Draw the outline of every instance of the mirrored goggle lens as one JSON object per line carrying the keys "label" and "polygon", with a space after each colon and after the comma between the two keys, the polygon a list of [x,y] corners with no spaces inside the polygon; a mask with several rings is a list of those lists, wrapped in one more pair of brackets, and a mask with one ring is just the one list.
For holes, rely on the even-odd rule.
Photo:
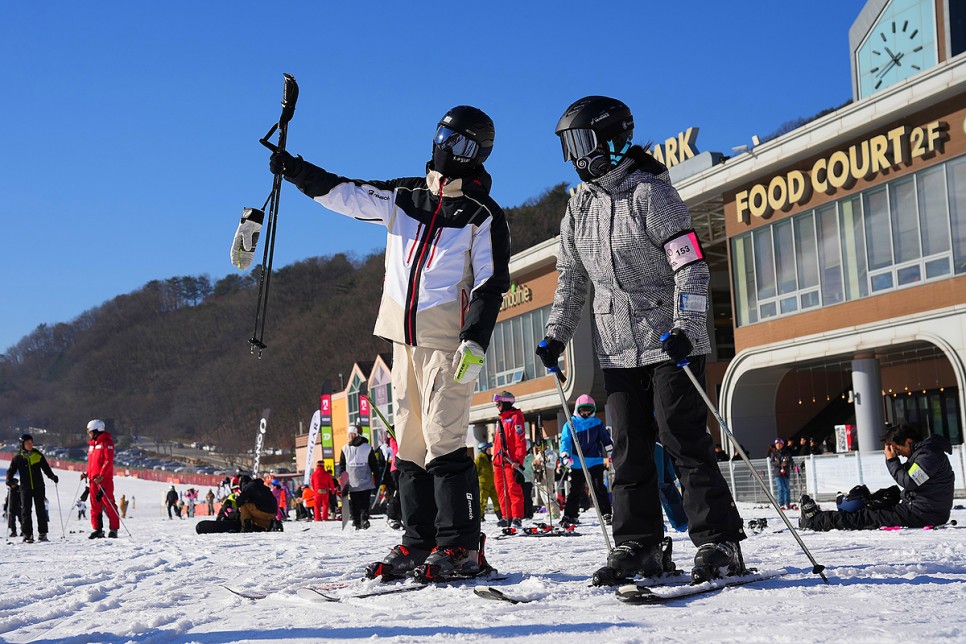
{"label": "mirrored goggle lens", "polygon": [[594,131],[589,129],[574,129],[572,130],[566,130],[560,133],[561,144],[565,161],[574,161],[585,156],[597,148],[597,139]]}
{"label": "mirrored goggle lens", "polygon": [[455,156],[470,158],[474,158],[477,154],[479,147],[477,143],[463,134],[443,126],[439,126],[434,139],[435,144],[441,147],[450,149]]}

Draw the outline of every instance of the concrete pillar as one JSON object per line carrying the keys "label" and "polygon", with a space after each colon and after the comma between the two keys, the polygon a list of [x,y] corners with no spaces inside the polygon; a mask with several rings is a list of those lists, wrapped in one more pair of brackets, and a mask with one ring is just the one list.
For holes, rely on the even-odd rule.
{"label": "concrete pillar", "polygon": [[857,358],[852,361],[852,380],[859,451],[863,453],[873,452],[881,447],[881,434],[884,427],[884,418],[880,366],[877,358]]}

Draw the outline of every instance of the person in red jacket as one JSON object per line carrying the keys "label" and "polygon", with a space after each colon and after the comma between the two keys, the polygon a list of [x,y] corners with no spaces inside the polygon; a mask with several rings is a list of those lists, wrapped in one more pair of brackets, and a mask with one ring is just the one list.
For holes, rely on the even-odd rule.
{"label": "person in red jacket", "polygon": [[87,431],[90,438],[87,471],[81,476],[89,481],[90,491],[92,532],[88,538],[93,539],[105,537],[103,529],[102,511],[107,513],[109,524],[108,537],[116,539],[120,521],[114,495],[113,469],[114,465],[114,442],[111,435],[107,433],[104,421],[96,419],[90,421],[87,426]]}
{"label": "person in red jacket", "polygon": [[524,503],[522,487],[523,477],[523,463],[526,456],[526,439],[523,413],[514,407],[515,397],[507,391],[493,395],[493,400],[500,412],[500,419],[493,443],[494,484],[501,507],[502,518],[497,524],[502,527],[521,527],[524,514]]}
{"label": "person in red jacket", "polygon": [[335,491],[335,484],[332,474],[324,467],[324,461],[319,460],[315,469],[311,477],[311,487],[314,491],[316,495],[314,505],[314,521],[328,520],[329,514],[329,493]]}

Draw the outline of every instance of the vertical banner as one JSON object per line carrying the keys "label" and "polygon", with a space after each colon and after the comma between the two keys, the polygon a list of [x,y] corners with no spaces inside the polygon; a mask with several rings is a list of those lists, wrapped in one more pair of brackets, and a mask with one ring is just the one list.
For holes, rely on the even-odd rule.
{"label": "vertical banner", "polygon": [[370,404],[367,396],[360,395],[359,402],[359,416],[360,430],[363,436],[367,438],[371,444],[373,440],[370,430]]}
{"label": "vertical banner", "polygon": [[313,415],[310,425],[307,439],[305,464],[304,471],[304,485],[309,485],[313,468],[315,447],[321,424],[321,415],[320,410],[316,410]]}
{"label": "vertical banner", "polygon": [[260,457],[263,446],[265,434],[267,430],[267,425],[270,409],[267,408],[263,410],[262,417],[259,424],[253,455],[253,476],[258,476],[260,464]]}
{"label": "vertical banner", "polygon": [[320,397],[320,442],[322,449],[322,457],[327,468],[334,473],[334,444],[332,430],[332,419],[331,394],[322,394]]}

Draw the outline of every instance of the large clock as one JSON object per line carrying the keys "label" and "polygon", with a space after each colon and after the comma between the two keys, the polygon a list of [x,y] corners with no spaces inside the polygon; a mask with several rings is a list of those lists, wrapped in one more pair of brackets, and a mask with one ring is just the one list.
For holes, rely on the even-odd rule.
{"label": "large clock", "polygon": [[856,67],[858,74],[859,97],[864,98],[871,95],[937,64],[937,51],[934,0],[891,0],[885,5],[856,52]]}

